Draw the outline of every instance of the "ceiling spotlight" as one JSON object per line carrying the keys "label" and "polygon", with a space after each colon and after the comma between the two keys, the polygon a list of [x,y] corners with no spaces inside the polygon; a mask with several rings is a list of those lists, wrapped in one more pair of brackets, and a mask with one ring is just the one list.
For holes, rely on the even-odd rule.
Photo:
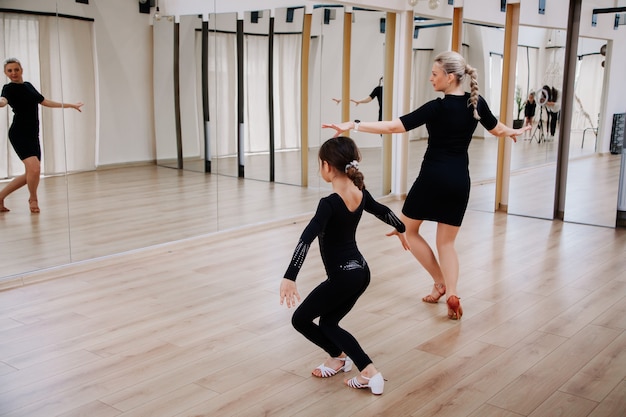
{"label": "ceiling spotlight", "polygon": [[435,9],[439,7],[440,3],[440,1],[438,0],[429,0],[428,7],[429,5],[429,8],[434,10]]}
{"label": "ceiling spotlight", "polygon": [[418,0],[408,0],[409,5],[412,7],[413,7],[417,4]]}

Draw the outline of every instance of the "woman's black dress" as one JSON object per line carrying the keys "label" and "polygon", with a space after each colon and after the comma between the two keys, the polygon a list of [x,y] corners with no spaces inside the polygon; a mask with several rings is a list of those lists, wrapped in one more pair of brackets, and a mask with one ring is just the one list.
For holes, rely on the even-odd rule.
{"label": "woman's black dress", "polygon": [[39,127],[38,106],[45,98],[28,82],[22,83],[10,83],[3,86],[1,96],[6,98],[13,111],[14,115],[12,123],[9,129],[9,139],[15,151],[21,160],[34,156],[41,160],[41,151],[39,139]]}
{"label": "woman's black dress", "polygon": [[[449,95],[431,101],[410,113],[399,118],[407,131],[411,130],[425,124],[429,134],[427,147],[419,174],[408,194],[402,209],[403,214],[412,219],[435,221],[455,226],[461,225],[469,201],[470,185],[468,148],[478,122],[473,116],[473,108],[469,103],[470,93],[461,96]],[[494,129],[498,122],[483,98],[479,96],[478,109],[481,124],[488,130]]]}

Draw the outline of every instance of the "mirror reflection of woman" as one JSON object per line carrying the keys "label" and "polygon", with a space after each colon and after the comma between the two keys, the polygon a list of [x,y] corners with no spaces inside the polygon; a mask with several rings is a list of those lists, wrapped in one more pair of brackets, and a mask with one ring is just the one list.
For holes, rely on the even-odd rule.
{"label": "mirror reflection of woman", "polygon": [[[402,209],[402,220],[406,226],[406,232],[412,254],[428,272],[434,281],[431,293],[423,298],[423,302],[436,303],[447,293],[448,318],[460,319],[463,313],[457,290],[459,266],[455,243],[468,203],[471,184],[468,167],[469,163],[468,148],[474,132],[479,122],[492,134],[498,137],[511,137],[515,142],[517,136],[529,130],[531,126],[525,126],[519,129],[512,129],[497,120],[490,110],[485,100],[479,95],[476,70],[467,64],[460,54],[450,51],[438,55],[433,64],[430,80],[435,91],[444,93],[444,97],[433,100],[410,113],[391,121],[365,122],[345,122],[337,124],[325,124],[321,127],[336,129],[336,136],[351,129],[362,132],[382,134],[403,133],[426,124],[429,133],[428,144],[419,174],[407,196]],[[425,220],[437,222],[436,243],[438,259],[428,243],[420,234],[420,227]],[[464,92],[463,83],[466,77],[470,78],[471,93]]]}
{"label": "mirror reflection of woman", "polygon": [[39,127],[38,104],[52,108],[72,108],[80,112],[84,103],[61,103],[44,98],[31,83],[23,80],[23,69],[19,60],[15,58],[9,58],[4,63],[4,72],[10,82],[4,85],[0,98],[0,109],[8,104],[12,108],[14,115],[9,131],[9,139],[12,146],[25,167],[25,173],[14,178],[0,191],[0,212],[6,212],[10,211],[3,203],[9,194],[26,185],[29,193],[29,208],[31,213],[40,213],[37,194],[40,177],[41,146],[39,140]]}
{"label": "mirror reflection of woman", "polygon": [[380,77],[378,85],[372,91],[368,96],[364,98],[359,100],[353,99],[350,100],[357,106],[360,104],[365,104],[377,99],[378,107],[378,120],[381,121],[382,119],[382,103],[383,97],[382,99],[383,89],[383,77]]}
{"label": "mirror reflection of woman", "polygon": [[548,92],[548,97],[545,106],[547,114],[548,138],[550,140],[554,139],[556,132],[557,125],[560,113],[561,104],[560,97],[560,91],[554,87],[546,85],[542,88]]}

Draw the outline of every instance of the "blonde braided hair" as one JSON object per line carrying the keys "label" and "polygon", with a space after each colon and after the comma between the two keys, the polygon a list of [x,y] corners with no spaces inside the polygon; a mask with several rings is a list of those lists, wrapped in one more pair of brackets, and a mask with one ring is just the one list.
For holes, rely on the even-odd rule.
{"label": "blonde braided hair", "polygon": [[477,110],[479,94],[479,89],[477,79],[477,72],[475,68],[467,64],[466,63],[462,55],[454,51],[447,51],[436,56],[435,60],[447,74],[453,74],[458,83],[463,83],[467,74],[470,78],[470,97],[468,106],[473,106],[473,115],[476,120],[481,120]]}

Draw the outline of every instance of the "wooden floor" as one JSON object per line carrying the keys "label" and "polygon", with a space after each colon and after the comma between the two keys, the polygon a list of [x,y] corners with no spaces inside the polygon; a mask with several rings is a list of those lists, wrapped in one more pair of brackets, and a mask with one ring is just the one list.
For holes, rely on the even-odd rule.
{"label": "wooden floor", "polygon": [[[461,273],[459,289],[465,313],[461,321],[448,321],[444,302],[432,306],[419,300],[431,287],[430,279],[409,253],[401,250],[397,239],[385,238],[388,226],[365,214],[357,238],[373,272],[372,284],[341,325],[353,332],[387,380],[382,397],[343,386],[344,374],[322,380],[309,375],[326,355],[296,332],[289,323],[292,312],[278,303],[278,285],[308,216],[212,234],[31,274],[23,286],[0,292],[0,416],[38,417],[67,416],[312,416],[538,416],[626,416],[626,231],[470,210],[458,239]],[[297,283],[303,296],[324,278],[317,244],[312,246]],[[428,224],[423,233],[432,243],[435,228]],[[399,212],[400,201],[390,201],[390,206]]]}

